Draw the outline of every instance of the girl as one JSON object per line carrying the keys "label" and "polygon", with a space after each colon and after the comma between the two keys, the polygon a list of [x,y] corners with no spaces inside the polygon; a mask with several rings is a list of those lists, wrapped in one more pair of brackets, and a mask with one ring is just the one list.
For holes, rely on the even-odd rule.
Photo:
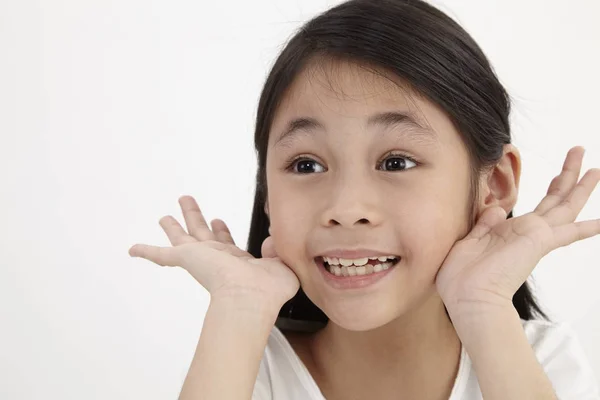
{"label": "girl", "polygon": [[258,158],[257,184],[247,251],[237,248],[223,220],[213,220],[209,229],[193,197],[179,198],[188,232],[170,215],[160,221],[173,247],[163,248],[137,244],[129,253],[161,265],[182,266],[210,292],[211,300],[195,354],[179,399],[453,399],[598,399],[598,390],[591,371],[570,329],[546,321],[526,282],[537,262],[552,250],[600,233],[599,221],[574,222],[600,178],[600,169],[591,169],[579,180],[584,148],[577,146],[569,151],[562,171],[551,183],[546,196],[531,213],[513,218],[521,170],[520,152],[511,143],[508,96],[479,47],[465,31],[446,15],[424,2],[415,0],[352,0],[335,7],[305,24],[284,48],[267,79],[258,107],[255,141]]}

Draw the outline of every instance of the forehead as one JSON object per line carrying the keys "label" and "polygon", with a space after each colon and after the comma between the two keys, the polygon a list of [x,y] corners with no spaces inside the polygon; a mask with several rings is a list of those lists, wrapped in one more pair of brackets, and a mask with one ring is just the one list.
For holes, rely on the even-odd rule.
{"label": "forehead", "polygon": [[368,102],[372,100],[387,101],[407,101],[409,96],[417,93],[411,93],[407,84],[398,77],[380,68],[349,61],[339,61],[324,60],[310,62],[298,75],[290,87],[284,99],[297,105],[309,100],[315,95],[323,96],[323,101],[357,102]]}
{"label": "forehead", "polygon": [[[378,112],[392,111],[411,114],[418,123],[435,131],[444,142],[443,135],[457,135],[453,124],[444,111],[394,74],[383,69],[347,61],[329,61],[319,60],[308,64],[289,87],[274,117],[269,140],[271,144],[277,140],[292,119],[306,117],[313,118],[332,128],[356,126],[358,122],[366,127],[366,120],[372,115]],[[457,139],[451,137],[445,139]]]}

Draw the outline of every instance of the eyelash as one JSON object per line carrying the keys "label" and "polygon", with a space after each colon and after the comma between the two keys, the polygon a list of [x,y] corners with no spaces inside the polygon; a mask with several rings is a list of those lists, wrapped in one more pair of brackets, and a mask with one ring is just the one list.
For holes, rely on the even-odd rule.
{"label": "eyelash", "polygon": [[[298,162],[305,161],[313,161],[318,163],[317,161],[311,158],[303,156],[299,156],[292,159],[286,163],[285,170],[299,175],[307,175],[311,173],[302,173],[294,171],[294,168]],[[402,153],[390,153],[385,157],[379,161],[378,160],[378,165],[380,165],[386,160],[390,158],[402,158],[413,162],[417,167],[421,164],[412,157]],[[400,172],[407,171],[406,170],[392,171],[383,171],[386,172]]]}

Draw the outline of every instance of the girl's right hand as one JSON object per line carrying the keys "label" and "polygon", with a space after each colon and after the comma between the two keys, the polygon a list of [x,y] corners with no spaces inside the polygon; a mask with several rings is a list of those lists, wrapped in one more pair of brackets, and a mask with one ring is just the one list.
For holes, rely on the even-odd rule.
{"label": "girl's right hand", "polygon": [[299,280],[294,272],[276,256],[271,236],[267,237],[262,244],[261,252],[264,258],[257,258],[236,246],[228,228],[222,220],[216,219],[211,222],[212,232],[208,226],[194,198],[190,196],[181,196],[179,201],[187,227],[187,233],[172,216],[163,217],[159,222],[171,242],[172,247],[160,247],[143,244],[136,244],[129,249],[129,256],[144,258],[161,266],[179,266],[187,270],[211,295],[211,299],[223,297],[264,300],[271,304],[281,306],[296,294],[300,286]]}

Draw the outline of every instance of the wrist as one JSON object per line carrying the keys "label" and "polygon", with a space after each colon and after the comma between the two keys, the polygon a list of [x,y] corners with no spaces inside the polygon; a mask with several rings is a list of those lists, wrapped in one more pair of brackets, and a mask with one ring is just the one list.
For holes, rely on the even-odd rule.
{"label": "wrist", "polygon": [[507,303],[503,304],[499,303],[473,303],[471,304],[464,304],[452,307],[446,306],[449,315],[454,323],[458,323],[463,321],[467,322],[473,320],[492,320],[498,317],[504,317],[510,315],[519,314],[512,303]]}
{"label": "wrist", "polygon": [[221,312],[234,315],[244,315],[253,316],[275,321],[281,308],[283,305],[276,301],[259,296],[237,295],[228,295],[226,296],[211,296],[209,308],[215,309],[219,309]]}
{"label": "wrist", "polygon": [[483,294],[465,293],[442,297],[444,303],[453,322],[459,322],[463,320],[467,321],[480,318],[484,319],[499,315],[503,316],[512,313],[516,311],[512,302],[512,297],[508,297],[487,291]]}
{"label": "wrist", "polygon": [[512,304],[508,305],[496,305],[479,304],[468,307],[464,307],[453,309],[448,309],[448,313],[455,329],[464,345],[474,345],[481,340],[485,341],[488,336],[499,332],[507,325],[520,325],[520,317],[517,311]]}
{"label": "wrist", "polygon": [[500,307],[496,306],[490,307],[480,305],[480,307],[453,310],[455,329],[466,351],[469,355],[479,383],[483,398],[488,399],[524,398],[531,399],[554,399],[552,385],[540,364],[523,328],[523,324],[517,311],[513,306]]}

